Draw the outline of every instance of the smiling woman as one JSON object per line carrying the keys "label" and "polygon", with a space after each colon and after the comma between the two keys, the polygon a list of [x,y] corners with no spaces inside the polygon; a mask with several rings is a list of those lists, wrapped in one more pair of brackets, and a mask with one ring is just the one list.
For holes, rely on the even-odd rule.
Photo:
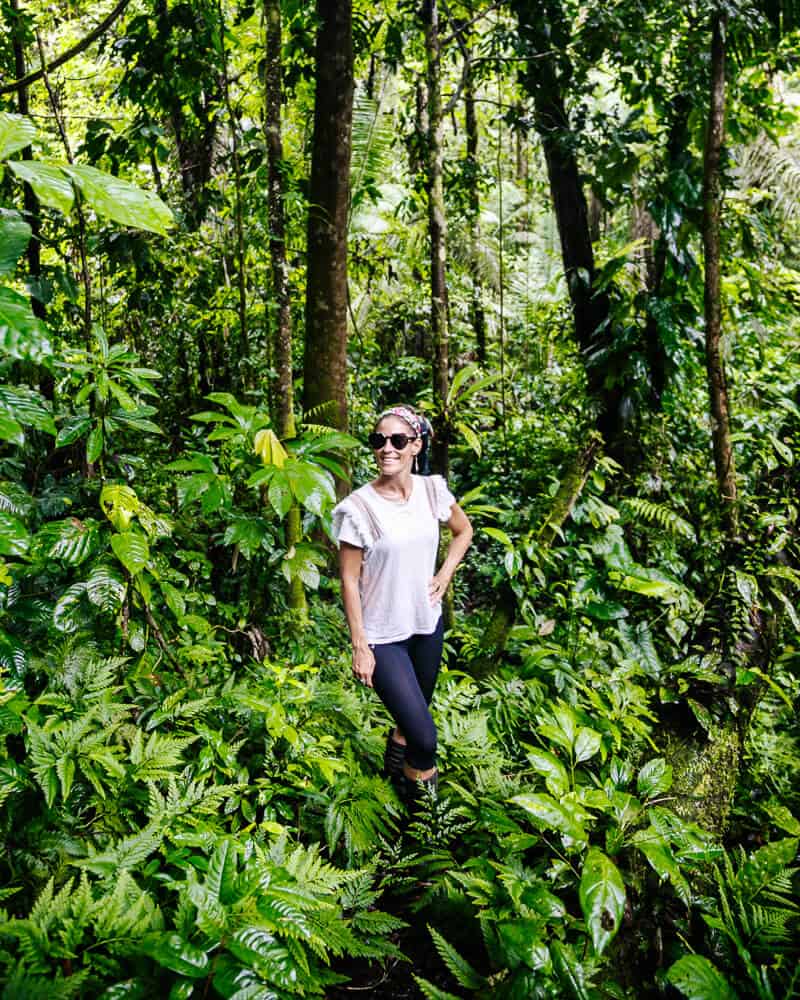
{"label": "smiling woman", "polygon": [[[374,688],[397,724],[388,734],[383,772],[398,783],[409,800],[413,800],[422,784],[436,791],[436,731],[429,708],[441,660],[443,636],[441,600],[472,539],[472,526],[440,476],[425,476],[431,431],[427,420],[408,406],[395,406],[383,413],[369,439],[380,472],[376,479],[350,494],[334,509],[334,533],[340,547],[340,564],[344,605],[353,647],[352,670],[358,681]],[[453,534],[444,563],[436,573],[440,521],[446,523]]]}

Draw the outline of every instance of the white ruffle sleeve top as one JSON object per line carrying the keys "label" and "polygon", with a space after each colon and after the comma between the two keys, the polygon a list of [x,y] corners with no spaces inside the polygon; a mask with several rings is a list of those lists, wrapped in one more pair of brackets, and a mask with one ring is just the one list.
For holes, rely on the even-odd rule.
{"label": "white ruffle sleeve top", "polygon": [[382,496],[368,483],[341,501],[333,510],[333,534],[338,544],[345,542],[364,550],[359,584],[364,627],[368,644],[372,645],[401,641],[418,634],[432,634],[441,618],[441,604],[431,605],[428,586],[435,572],[439,535],[439,522],[448,522],[455,499],[441,476],[412,476],[412,489],[407,501],[390,500]]}

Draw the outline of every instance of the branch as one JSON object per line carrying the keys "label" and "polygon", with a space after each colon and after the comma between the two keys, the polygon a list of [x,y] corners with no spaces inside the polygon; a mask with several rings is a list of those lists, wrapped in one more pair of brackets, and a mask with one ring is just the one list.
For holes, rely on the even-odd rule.
{"label": "branch", "polygon": [[57,57],[48,65],[43,65],[38,69],[29,73],[20,79],[0,85],[0,95],[12,92],[22,86],[27,86],[39,80],[46,74],[60,67],[87,48],[108,29],[111,25],[124,11],[130,0],[120,0],[117,4],[101,22],[80,41]]}

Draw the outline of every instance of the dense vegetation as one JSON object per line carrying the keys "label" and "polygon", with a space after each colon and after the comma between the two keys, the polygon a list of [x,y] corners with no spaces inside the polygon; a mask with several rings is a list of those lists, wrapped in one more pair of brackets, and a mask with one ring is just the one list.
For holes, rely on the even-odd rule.
{"label": "dense vegetation", "polygon": [[[798,12],[791,4],[442,0],[317,0],[126,0],[56,5],[0,0],[0,825],[0,979],[4,998],[283,998],[316,994],[420,997],[786,999],[800,995],[800,727],[798,449],[800,445]],[[373,475],[364,438],[380,408],[402,399],[422,406],[437,427],[435,461],[479,530],[447,611],[446,667],[436,694],[441,796],[411,819],[379,771],[388,718],[372,692],[354,685],[329,524],[337,494]]]}

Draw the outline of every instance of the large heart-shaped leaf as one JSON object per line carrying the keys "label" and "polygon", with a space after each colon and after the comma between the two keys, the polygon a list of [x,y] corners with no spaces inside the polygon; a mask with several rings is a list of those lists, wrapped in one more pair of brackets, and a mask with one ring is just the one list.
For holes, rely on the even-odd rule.
{"label": "large heart-shaped leaf", "polygon": [[37,133],[36,127],[29,118],[20,115],[0,112],[0,160],[4,160],[11,155],[31,144]]}
{"label": "large heart-shaped leaf", "polygon": [[172,212],[157,196],[115,176],[85,165],[58,164],[70,176],[79,188],[86,203],[100,215],[120,224],[165,235],[173,222]]}
{"label": "large heart-shaped leaf", "polygon": [[31,233],[31,227],[18,212],[0,209],[0,275],[10,275],[14,270],[18,260],[24,251],[30,239]]}
{"label": "large heart-shaped leaf", "polygon": [[15,556],[23,555],[28,549],[30,538],[28,531],[23,522],[17,516],[0,510],[0,554],[4,555]]}
{"label": "large heart-shaped leaf", "polygon": [[33,313],[29,299],[6,287],[0,287],[0,350],[13,358],[20,360],[29,360],[39,363],[52,355],[52,348],[49,341],[47,328]]}
{"label": "large heart-shaped leaf", "polygon": [[596,953],[600,955],[618,932],[624,911],[626,896],[624,883],[618,869],[610,859],[597,848],[592,847],[587,851],[579,888],[579,898],[587,926],[590,931]]}
{"label": "large heart-shaped leaf", "polygon": [[149,548],[146,538],[137,531],[126,531],[112,537],[111,546],[116,556],[131,575],[136,575],[145,567],[149,559]]}
{"label": "large heart-shaped leaf", "polygon": [[11,161],[7,164],[19,179],[28,183],[41,203],[49,207],[54,208],[66,215],[70,214],[74,201],[74,189],[70,179],[59,166],[33,161]]}

